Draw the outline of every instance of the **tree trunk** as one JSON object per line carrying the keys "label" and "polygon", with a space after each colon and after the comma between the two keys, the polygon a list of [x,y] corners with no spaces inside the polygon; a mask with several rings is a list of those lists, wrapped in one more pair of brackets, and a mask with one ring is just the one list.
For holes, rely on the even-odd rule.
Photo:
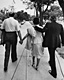
{"label": "tree trunk", "polygon": [[43,13],[44,12],[40,11],[40,26],[44,25],[43,24]]}
{"label": "tree trunk", "polygon": [[41,4],[38,5],[38,6],[40,14],[40,26],[44,25],[43,24],[43,14],[41,13],[43,13],[41,9]]}
{"label": "tree trunk", "polygon": [[38,7],[36,7],[36,17],[38,17]]}

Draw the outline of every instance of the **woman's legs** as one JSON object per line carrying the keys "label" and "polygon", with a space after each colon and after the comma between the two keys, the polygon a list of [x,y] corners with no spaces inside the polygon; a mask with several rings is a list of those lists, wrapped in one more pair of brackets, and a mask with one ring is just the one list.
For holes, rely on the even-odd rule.
{"label": "woman's legs", "polygon": [[[42,52],[40,48],[41,48],[41,45],[38,44],[34,44],[34,46],[33,46],[33,52],[32,52],[32,56],[34,57],[32,59],[33,60],[34,67],[36,70],[38,70],[38,66],[39,66],[40,58],[41,58],[40,52],[41,53]],[[35,60],[36,60],[36,63],[35,63]],[[35,65],[36,64],[36,65]]]}
{"label": "woman's legs", "polygon": [[35,64],[35,56],[33,56],[32,59],[32,66],[36,65]]}
{"label": "woman's legs", "polygon": [[[38,58],[34,56],[32,58],[32,67],[36,69],[37,71],[38,69],[38,67],[40,62],[40,58],[38,56]],[[36,67],[35,64],[35,57],[36,59]]]}
{"label": "woman's legs", "polygon": [[34,69],[38,70],[38,67],[40,62],[40,58],[37,58],[36,68]]}

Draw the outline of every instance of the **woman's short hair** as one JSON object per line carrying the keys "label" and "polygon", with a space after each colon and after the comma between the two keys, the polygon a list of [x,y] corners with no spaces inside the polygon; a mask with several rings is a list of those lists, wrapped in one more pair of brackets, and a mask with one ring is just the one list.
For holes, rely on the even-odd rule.
{"label": "woman's short hair", "polygon": [[33,23],[36,25],[39,24],[39,17],[38,19],[37,17],[33,19]]}
{"label": "woman's short hair", "polygon": [[15,14],[13,13],[9,13],[10,18],[11,17],[14,17]]}
{"label": "woman's short hair", "polygon": [[54,15],[52,16],[51,16],[50,20],[52,21],[56,21],[56,16]]}

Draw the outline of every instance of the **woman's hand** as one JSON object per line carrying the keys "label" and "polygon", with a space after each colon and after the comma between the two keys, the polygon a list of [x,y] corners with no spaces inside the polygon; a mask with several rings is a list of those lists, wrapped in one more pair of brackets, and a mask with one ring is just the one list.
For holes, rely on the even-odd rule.
{"label": "woman's hand", "polygon": [[19,43],[22,44],[23,42],[23,40],[20,40]]}

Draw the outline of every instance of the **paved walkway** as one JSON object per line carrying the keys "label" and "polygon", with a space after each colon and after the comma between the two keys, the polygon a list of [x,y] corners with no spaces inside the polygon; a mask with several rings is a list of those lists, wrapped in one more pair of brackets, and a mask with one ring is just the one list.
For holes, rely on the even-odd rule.
{"label": "paved walkway", "polygon": [[[57,58],[57,56],[61,64],[62,70],[64,73],[64,66],[63,62],[64,64],[64,59],[63,59],[59,56],[57,52],[56,53],[56,57],[57,55],[56,59],[56,63],[57,71],[58,75],[56,79],[51,76],[48,72],[48,71],[50,68],[49,64],[48,63],[49,57],[47,48],[44,49],[44,53],[41,59],[38,70],[37,72],[31,65],[32,62],[31,57],[31,52],[26,50],[25,48],[26,40],[25,40],[21,46],[18,42],[17,49],[18,61],[14,63],[11,62],[11,57],[10,57],[8,69],[8,72],[5,73],[3,70],[4,58],[4,53],[5,51],[4,46],[0,46],[0,80],[64,80],[61,73]],[[23,34],[22,38],[26,33],[26,28],[24,25],[22,28],[22,36]]]}

